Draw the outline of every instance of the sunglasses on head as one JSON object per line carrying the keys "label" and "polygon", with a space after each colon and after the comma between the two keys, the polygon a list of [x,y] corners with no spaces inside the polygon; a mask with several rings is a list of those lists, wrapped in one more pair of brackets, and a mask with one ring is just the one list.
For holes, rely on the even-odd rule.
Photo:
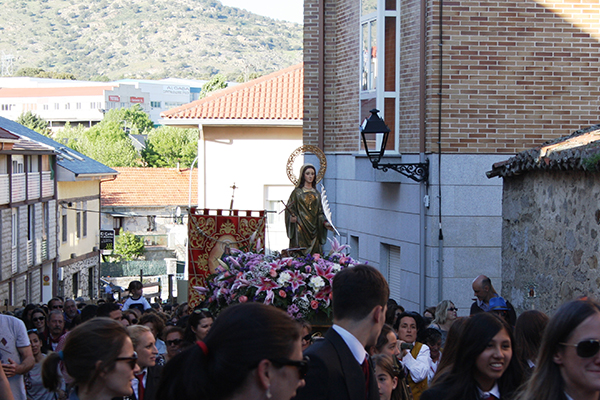
{"label": "sunglasses on head", "polygon": [[293,360],[285,358],[269,359],[273,364],[280,367],[287,366],[292,366],[297,368],[299,373],[299,378],[304,379],[308,371],[308,367],[309,357],[304,355],[303,360]]}
{"label": "sunglasses on head", "polygon": [[207,308],[198,308],[200,309],[195,309],[193,312],[196,314],[206,313],[210,313],[210,310]]}
{"label": "sunglasses on head", "polygon": [[36,333],[39,331],[36,329],[29,329],[28,331],[27,329],[27,334],[32,333]]}
{"label": "sunglasses on head", "polygon": [[136,352],[134,352],[132,357],[119,357],[114,360],[117,361],[126,361],[129,365],[132,370],[135,369],[138,357]]}
{"label": "sunglasses on head", "polygon": [[43,316],[40,317],[32,318],[32,321],[35,322],[41,321],[45,320],[45,317]]}
{"label": "sunglasses on head", "polygon": [[572,346],[576,347],[576,353],[579,357],[584,358],[589,358],[595,356],[600,350],[600,341],[596,340],[586,340],[580,342],[576,344],[564,343],[560,343],[561,345],[568,346]]}
{"label": "sunglasses on head", "polygon": [[172,340],[166,340],[165,342],[167,346],[176,345],[174,346],[179,346],[182,342],[184,340],[180,339],[176,339]]}

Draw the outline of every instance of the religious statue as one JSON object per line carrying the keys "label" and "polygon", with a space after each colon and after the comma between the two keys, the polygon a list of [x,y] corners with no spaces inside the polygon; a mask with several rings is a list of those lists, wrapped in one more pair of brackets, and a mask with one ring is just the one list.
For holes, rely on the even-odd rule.
{"label": "religious statue", "polygon": [[290,240],[290,248],[302,248],[302,253],[307,254],[322,253],[322,245],[326,243],[327,235],[327,229],[331,227],[324,213],[320,195],[316,188],[316,170],[314,166],[310,164],[305,164],[300,171],[300,179],[296,187],[289,198],[286,209],[285,216],[287,234]]}

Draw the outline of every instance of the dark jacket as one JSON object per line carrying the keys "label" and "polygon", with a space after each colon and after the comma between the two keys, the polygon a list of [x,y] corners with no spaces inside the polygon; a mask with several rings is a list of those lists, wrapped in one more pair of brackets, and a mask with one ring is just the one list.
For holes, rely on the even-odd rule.
{"label": "dark jacket", "polygon": [[[310,358],[308,373],[305,380],[306,385],[298,390],[295,400],[365,400],[367,389],[365,378],[361,365],[357,362],[352,353],[340,335],[333,329],[329,329],[324,339],[315,343],[305,350],[304,354]],[[368,400],[379,400],[379,395],[377,381],[373,366],[371,363],[368,396]]]}

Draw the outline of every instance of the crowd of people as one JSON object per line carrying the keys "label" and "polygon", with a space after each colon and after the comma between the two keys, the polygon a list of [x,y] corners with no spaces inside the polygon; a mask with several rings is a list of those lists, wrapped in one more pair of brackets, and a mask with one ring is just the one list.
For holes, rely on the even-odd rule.
{"label": "crowd of people", "polygon": [[339,271],[332,283],[333,324],[323,336],[315,332],[307,321],[295,321],[286,313],[272,306],[250,302],[231,306],[215,317],[202,306],[190,311],[186,304],[164,308],[146,302],[140,281],[133,281],[129,288],[130,297],[123,303],[82,304],[70,299],[53,298],[47,305],[27,305],[19,317],[0,314],[0,398],[10,400],[162,399],[217,400],[225,399],[312,400],[324,399],[357,400],[495,400],[600,399],[600,304],[586,298],[570,301],[561,306],[551,318],[538,310],[525,311],[517,319],[512,305],[497,294],[488,277],[480,276],[473,281],[475,299],[468,316],[459,317],[453,301],[445,300],[421,313],[406,310],[389,298],[389,287],[380,272],[365,264]]}

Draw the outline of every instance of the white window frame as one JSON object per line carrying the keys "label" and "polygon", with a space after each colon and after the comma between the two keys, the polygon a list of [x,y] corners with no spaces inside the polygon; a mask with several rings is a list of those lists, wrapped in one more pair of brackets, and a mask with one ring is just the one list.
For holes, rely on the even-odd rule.
{"label": "white window frame", "polygon": [[[385,10],[385,0],[377,0],[377,11],[360,17],[360,38],[359,43],[360,49],[359,88],[359,100],[358,109],[361,114],[361,101],[375,98],[376,102],[376,107],[380,112],[380,117],[384,119],[385,105],[385,99],[390,98],[396,99],[394,132],[390,133],[394,135],[394,150],[388,149],[385,153],[399,154],[400,111],[399,107],[400,101],[400,69],[401,39],[401,0],[396,0],[396,10]],[[377,56],[376,60],[377,68],[376,88],[369,90],[362,90],[362,72],[363,54],[362,50],[363,42],[363,25],[371,21],[376,21],[377,31]],[[395,91],[385,91],[385,67],[386,63],[385,54],[385,21],[386,17],[396,17],[395,64]],[[369,115],[359,115],[359,121],[362,122]],[[357,134],[358,148],[361,148],[361,137]],[[364,149],[360,152],[366,154]]]}

